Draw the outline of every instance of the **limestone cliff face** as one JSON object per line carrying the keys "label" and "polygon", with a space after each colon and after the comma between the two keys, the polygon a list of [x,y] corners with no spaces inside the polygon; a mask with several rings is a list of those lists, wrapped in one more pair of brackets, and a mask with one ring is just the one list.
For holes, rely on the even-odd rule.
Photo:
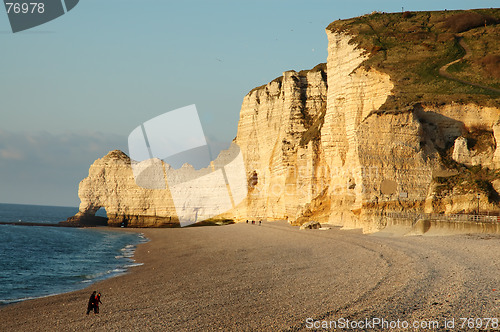
{"label": "limestone cliff face", "polygon": [[312,70],[300,72],[288,71],[281,77],[264,86],[253,90],[244,98],[241,109],[236,142],[242,150],[247,170],[247,176],[253,180],[246,203],[246,212],[249,218],[285,219],[294,220],[299,216],[302,209],[324,190],[329,172],[323,160],[320,139],[320,132],[326,108],[327,83],[325,65],[319,65]]}
{"label": "limestone cliff face", "polygon": [[[394,86],[388,74],[363,66],[368,53],[359,47],[349,34],[327,31],[329,42],[327,69],[327,97],[325,113],[319,111],[324,104],[315,102],[323,99],[306,90],[306,111],[298,101],[300,94],[296,84],[287,84],[296,73],[285,73],[284,77],[250,93],[245,97],[242,107],[237,140],[244,153],[248,175],[254,174],[258,181],[248,198],[246,215],[253,218],[286,219],[292,222],[313,219],[339,224],[377,228],[381,211],[458,212],[474,211],[476,201],[470,199],[472,193],[456,190],[443,195],[436,195],[436,180],[457,175],[447,162],[447,150],[472,128],[477,127],[498,136],[499,108],[454,103],[442,105],[415,103],[402,110],[379,110],[389,97]],[[492,145],[482,151],[471,151],[460,164],[497,168],[499,150],[492,139]],[[312,142],[312,149],[301,144],[308,135],[304,114],[309,114],[321,124],[319,137]],[[489,201],[488,193],[483,192],[482,206],[489,210],[498,210],[498,204]],[[302,80],[310,86],[314,79]]]}
{"label": "limestone cliff face", "polygon": [[78,214],[76,219],[83,219],[94,215],[99,208],[104,207],[107,213],[109,225],[118,226],[123,222],[135,227],[158,227],[178,223],[170,192],[166,190],[145,189],[136,185],[129,157],[119,150],[110,152],[102,158],[95,161],[90,167],[88,177],[80,182],[78,195],[81,201]]}
{"label": "limestone cliff face", "polygon": [[[424,210],[426,203],[434,193],[434,182],[447,168],[444,151],[466,132],[467,128],[482,127],[484,131],[498,132],[496,125],[500,117],[500,110],[492,107],[482,107],[472,104],[427,105],[423,103],[416,103],[403,110],[391,111],[379,111],[390,95],[394,86],[387,74],[363,67],[363,63],[367,58],[367,51],[362,49],[353,41],[353,37],[345,33],[327,30],[329,42],[327,67],[328,87],[327,110],[321,134],[322,149],[326,163],[331,173],[328,191],[328,197],[331,208],[329,222],[354,225],[373,220],[372,216],[384,210]],[[493,168],[497,167],[498,152],[493,141],[492,147],[481,152],[462,153],[460,162],[466,164],[479,164]],[[457,212],[474,210],[471,206],[473,202],[457,205],[450,204],[427,206],[427,212]],[[498,209],[498,205],[484,203],[490,210]],[[454,193],[456,200],[468,201],[468,197],[460,200],[458,193]]]}
{"label": "limestone cliff face", "polygon": [[[96,221],[94,215],[102,207],[106,209],[109,225],[116,226],[123,224],[134,227],[159,227],[184,226],[210,218],[226,211],[232,210],[229,216],[232,220],[237,218],[238,205],[246,196],[247,186],[242,156],[238,148],[233,143],[230,148],[224,151],[206,168],[196,170],[190,165],[186,164],[177,170],[158,159],[153,159],[155,166],[160,165],[160,174],[145,171],[138,177],[134,175],[132,163],[137,163],[119,150],[111,151],[104,157],[95,161],[90,167],[88,177],[81,181],[79,187],[79,197],[81,201],[78,214],[68,219],[68,223],[91,224]],[[140,183],[155,184],[147,187],[161,188],[165,189],[145,189]],[[225,170],[226,183],[221,169]],[[150,160],[144,161],[151,165]],[[154,166],[153,171],[159,170]],[[243,215],[246,210],[239,213]]]}
{"label": "limestone cliff face", "polygon": [[[328,82],[327,110],[321,135],[322,144],[327,164],[331,171],[331,175],[328,192],[333,205],[330,221],[336,221],[339,217],[343,217],[346,211],[361,209],[364,196],[370,195],[371,186],[364,186],[366,174],[373,170],[368,166],[376,166],[359,158],[372,158],[375,163],[374,154],[386,151],[385,141],[368,139],[375,144],[370,148],[366,147],[366,137],[376,132],[368,133],[371,129],[366,123],[367,118],[371,112],[376,110],[385,102],[393,87],[390,76],[372,69],[368,70],[360,66],[367,58],[363,49],[357,48],[356,44],[352,42],[352,36],[342,33],[332,33],[327,31],[329,43],[327,68]],[[381,125],[376,117],[369,120],[376,126],[390,128],[390,124]],[[380,147],[377,152],[373,148],[376,144]],[[390,119],[399,123],[397,116]],[[381,170],[376,170],[378,177]]]}
{"label": "limestone cliff face", "polygon": [[[382,211],[410,211],[444,213],[468,212],[476,210],[478,191],[482,208],[490,211],[499,210],[500,126],[500,108],[477,105],[473,102],[459,103],[413,102],[397,110],[381,109],[391,97],[396,83],[388,74],[366,65],[369,53],[357,44],[354,37],[345,32],[327,30],[329,44],[327,63],[306,71],[289,71],[266,85],[253,89],[243,98],[236,140],[243,156],[248,196],[219,216],[239,221],[249,219],[286,220],[298,224],[311,220],[375,230],[383,224]],[[160,226],[174,224],[178,221],[172,197],[189,197],[194,192],[211,192],[199,187],[182,193],[183,187],[172,193],[168,189],[152,190],[140,188],[135,183],[128,157],[119,151],[114,151],[92,165],[87,178],[81,182],[79,192],[81,203],[78,217],[93,215],[99,207],[105,207],[112,225],[125,221],[134,226]],[[182,174],[192,172],[186,168]],[[164,164],[165,173],[170,168]]]}

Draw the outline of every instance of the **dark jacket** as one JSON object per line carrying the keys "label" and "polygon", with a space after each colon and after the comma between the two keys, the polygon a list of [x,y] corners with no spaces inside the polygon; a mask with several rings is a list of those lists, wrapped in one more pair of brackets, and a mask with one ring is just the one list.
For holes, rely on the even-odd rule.
{"label": "dark jacket", "polygon": [[92,293],[89,299],[88,306],[89,307],[93,307],[96,303],[96,293],[94,293],[96,292]]}

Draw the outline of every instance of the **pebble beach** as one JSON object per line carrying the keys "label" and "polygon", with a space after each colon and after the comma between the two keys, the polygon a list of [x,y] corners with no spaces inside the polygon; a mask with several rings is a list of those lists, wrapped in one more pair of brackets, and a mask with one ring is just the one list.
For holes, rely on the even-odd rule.
{"label": "pebble beach", "polygon": [[[499,235],[471,234],[440,236],[403,236],[388,234],[365,235],[358,230],[325,229],[301,230],[284,222],[264,222],[262,226],[243,223],[225,226],[164,229],[123,229],[143,233],[150,241],[138,246],[134,259],[143,265],[132,268],[127,274],[94,284],[83,290],[8,305],[0,308],[0,331],[79,331],[84,330],[115,331],[305,331],[319,328],[334,329],[332,325],[347,321],[368,324],[379,321],[418,324],[439,323],[438,330],[453,322],[458,330],[464,318],[498,319],[500,299],[500,280],[497,276],[500,262],[500,239]],[[86,315],[87,300],[94,289],[102,293],[100,313]],[[367,329],[382,330],[386,327],[368,325]],[[395,325],[390,330],[406,330]]]}

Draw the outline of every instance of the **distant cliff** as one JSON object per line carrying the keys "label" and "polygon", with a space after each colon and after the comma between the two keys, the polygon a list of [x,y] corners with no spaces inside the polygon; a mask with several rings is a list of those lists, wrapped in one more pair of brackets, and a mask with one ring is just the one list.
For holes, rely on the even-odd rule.
{"label": "distant cliff", "polygon": [[[218,217],[240,221],[247,219],[288,220],[296,225],[311,220],[375,229],[383,225],[383,211],[411,211],[445,213],[470,212],[476,209],[478,192],[482,210],[499,211],[500,189],[500,93],[496,92],[500,85],[496,70],[500,71],[500,61],[494,61],[500,50],[496,37],[500,32],[500,9],[459,12],[435,12],[384,14],[376,13],[353,19],[333,22],[326,30],[328,38],[328,62],[306,71],[288,71],[272,82],[252,90],[243,98],[236,141],[243,155],[248,183],[248,196],[240,204]],[[112,225],[125,221],[134,226],[155,226],[174,225],[178,221],[169,190],[151,190],[139,188],[135,184],[128,157],[119,151],[114,151],[92,164],[88,177],[81,182],[79,192],[81,203],[76,219],[93,215],[99,207],[105,207]],[[463,42],[471,50],[463,50]]]}
{"label": "distant cliff", "polygon": [[121,151],[115,149],[102,158],[97,160],[91,165],[88,177],[80,182],[78,194],[81,201],[78,214],[68,221],[77,223],[81,221],[85,223],[91,222],[96,212],[103,206],[106,210],[109,226],[119,226],[123,223],[137,227],[149,227],[172,226],[178,223],[170,191],[166,190],[145,189],[136,185],[130,162],[130,158]]}

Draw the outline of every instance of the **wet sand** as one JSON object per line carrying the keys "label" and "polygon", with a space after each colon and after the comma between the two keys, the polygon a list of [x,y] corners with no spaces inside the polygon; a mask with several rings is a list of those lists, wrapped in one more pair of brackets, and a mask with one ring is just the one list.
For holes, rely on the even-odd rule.
{"label": "wet sand", "polygon": [[[130,273],[95,284],[84,290],[18,303],[0,308],[0,331],[79,331],[83,330],[112,331],[245,331],[308,330],[307,318],[322,321],[332,321],[340,319],[361,320],[376,318],[412,322],[426,320],[438,321],[442,329],[445,320],[455,319],[456,329],[460,327],[460,317],[500,317],[500,280],[498,276],[500,261],[500,237],[496,235],[457,235],[440,237],[420,236],[367,236],[356,230],[346,231],[337,229],[301,231],[282,222],[266,223],[262,225],[240,224],[218,227],[203,227],[176,229],[140,229],[131,231],[143,232],[151,241],[138,247],[135,260],[145,264],[131,269]],[[101,291],[103,303],[99,315],[85,315],[88,298],[93,289]]]}

